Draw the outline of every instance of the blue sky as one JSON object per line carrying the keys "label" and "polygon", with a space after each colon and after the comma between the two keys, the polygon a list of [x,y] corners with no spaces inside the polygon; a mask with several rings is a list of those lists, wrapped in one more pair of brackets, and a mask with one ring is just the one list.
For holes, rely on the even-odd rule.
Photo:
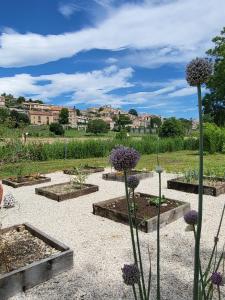
{"label": "blue sky", "polygon": [[82,108],[107,104],[125,109],[135,108],[141,113],[147,112],[164,116],[173,116],[191,118],[197,118],[196,93],[195,88],[188,87],[185,80],[185,66],[192,58],[205,55],[205,51],[212,46],[211,39],[218,34],[225,24],[225,0],[64,0],[1,0],[0,19],[0,93],[5,92],[43,100],[49,103],[62,104]]}

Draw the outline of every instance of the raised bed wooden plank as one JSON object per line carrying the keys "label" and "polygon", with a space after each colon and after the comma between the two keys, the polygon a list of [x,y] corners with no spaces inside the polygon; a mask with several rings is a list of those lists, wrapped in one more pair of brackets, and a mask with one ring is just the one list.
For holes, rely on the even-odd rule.
{"label": "raised bed wooden plank", "polygon": [[[105,180],[116,181],[124,182],[125,179],[123,174],[118,174],[118,172],[112,172],[108,173],[102,174],[102,178]],[[141,171],[133,170],[130,175],[136,175],[139,180],[151,177],[153,177],[153,172]]]}
{"label": "raised bed wooden plank", "polygon": [[[85,168],[81,168],[81,172],[88,174],[96,173],[100,172],[104,172],[104,167],[90,167],[92,166]],[[67,170],[63,170],[64,174],[73,175],[73,169],[65,169]]]}
{"label": "raised bed wooden plank", "polygon": [[31,181],[19,182],[13,181],[13,179],[3,179],[2,182],[4,184],[10,186],[14,188],[17,188],[25,186],[29,186],[33,185],[40,184],[48,182],[52,181],[51,180],[51,178],[43,176],[42,176],[37,179]]}
{"label": "raised bed wooden plank", "polygon": [[[93,204],[93,214],[103,217],[125,224],[129,224],[128,213],[124,213],[114,209],[105,206],[118,201],[124,199],[124,196],[119,197],[99,202]],[[186,212],[190,210],[190,204],[188,203],[175,200],[166,198],[167,200],[174,201],[180,205],[166,212],[161,213],[160,218],[160,227],[163,227],[168,224],[178,219],[183,216]],[[139,229],[147,233],[157,230],[157,216],[148,219],[144,219],[137,218],[139,225],[140,223]],[[138,193],[139,195],[147,197],[155,197],[155,196],[147,194],[142,193]]]}
{"label": "raised bed wooden plank", "polygon": [[[39,284],[50,279],[51,278],[56,275],[67,270],[71,269],[73,265],[73,251],[68,247],[52,238],[29,224],[23,224],[31,233],[33,235],[41,239],[46,243],[52,246],[61,251],[61,252],[44,259],[39,260],[11,272],[6,273],[0,276],[0,300],[6,300],[10,297],[20,292],[22,292]],[[5,229],[1,232],[6,232],[13,228],[18,227],[22,225],[17,225]]]}
{"label": "raised bed wooden plank", "polygon": [[59,202],[62,201],[69,199],[76,198],[80,196],[81,196],[95,192],[99,190],[99,187],[96,185],[88,184],[84,184],[84,188],[70,192],[66,192],[61,194],[54,193],[53,191],[48,191],[48,188],[56,187],[65,185],[69,183],[70,182],[65,182],[67,183],[62,183],[54,185],[43,187],[37,188],[35,189],[35,193],[46,197]]}
{"label": "raised bed wooden plank", "polygon": [[[199,187],[198,184],[192,183],[183,182],[184,178],[185,177],[181,177],[173,179],[167,181],[167,188],[169,189],[173,189],[186,192],[189,193],[193,193],[198,194]],[[217,177],[213,179],[223,183],[219,186],[217,186],[203,185],[203,194],[208,195],[214,196],[218,196],[225,193],[225,179],[218,177]],[[204,175],[204,179],[209,179],[209,177],[205,176]]]}

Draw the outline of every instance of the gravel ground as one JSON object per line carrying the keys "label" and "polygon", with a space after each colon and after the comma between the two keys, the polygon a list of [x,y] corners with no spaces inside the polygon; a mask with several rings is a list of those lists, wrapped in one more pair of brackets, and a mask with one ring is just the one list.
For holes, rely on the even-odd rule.
{"label": "gravel ground", "polygon": [[[3,227],[24,222],[28,222],[69,246],[74,250],[74,266],[72,270],[61,274],[54,278],[22,294],[15,295],[11,300],[40,300],[44,299],[53,300],[91,299],[108,300],[133,299],[130,288],[123,284],[121,276],[121,268],[123,264],[132,262],[132,257],[129,227],[92,214],[92,204],[96,202],[109,199],[124,194],[124,183],[101,180],[101,172],[88,176],[87,183],[99,184],[99,191],[91,194],[61,202],[57,202],[38,195],[34,193],[35,186],[16,189],[4,186],[4,192],[12,191],[20,205],[20,210],[12,209],[3,221]],[[188,300],[192,298],[193,241],[192,232],[185,232],[185,222],[181,218],[161,229],[161,272],[162,300]],[[203,260],[209,254],[213,244],[213,239],[216,232],[221,212],[225,199],[224,194],[218,197],[204,196],[204,209],[202,242]],[[147,233],[140,232],[141,245],[143,250],[143,259],[147,274],[148,266],[147,246],[150,247],[153,268],[152,285],[155,286],[156,276],[156,233]],[[163,174],[163,194],[170,198],[190,202],[193,209],[197,209],[197,195],[180,192],[166,189],[166,181],[177,176],[170,174]],[[157,175],[155,173],[154,177],[142,180],[137,190],[157,195],[158,189]],[[69,176],[61,172],[49,174],[52,179],[52,183],[68,182]],[[219,245],[220,251],[225,237],[225,229],[223,225]],[[156,299],[154,287],[152,293],[152,300]],[[225,299],[224,287],[222,289],[222,299]],[[38,186],[50,185],[46,183]]]}

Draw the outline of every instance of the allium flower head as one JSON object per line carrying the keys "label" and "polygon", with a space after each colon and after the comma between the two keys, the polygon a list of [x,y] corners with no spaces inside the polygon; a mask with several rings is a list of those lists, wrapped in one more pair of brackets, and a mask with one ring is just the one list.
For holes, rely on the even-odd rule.
{"label": "allium flower head", "polygon": [[136,264],[129,264],[128,266],[126,263],[122,269],[122,276],[125,284],[128,285],[133,285],[138,283],[140,278],[140,273],[138,268]]}
{"label": "allium flower head", "polygon": [[134,189],[138,186],[140,181],[139,180],[137,176],[133,175],[131,176],[129,176],[127,180],[127,184],[129,188]]}
{"label": "allium flower head", "polygon": [[211,278],[211,282],[216,285],[219,286],[223,284],[223,278],[221,274],[222,273],[217,272],[213,272]]}
{"label": "allium flower head", "polygon": [[118,171],[130,170],[134,168],[137,164],[140,158],[140,155],[135,149],[122,146],[118,146],[111,151],[110,157],[110,161],[114,168]]}
{"label": "allium flower head", "polygon": [[192,225],[196,225],[198,221],[198,212],[194,210],[192,210],[188,211],[184,216],[184,219],[187,224]]}
{"label": "allium flower head", "polygon": [[207,82],[209,78],[212,73],[212,63],[210,63],[207,59],[201,58],[198,58],[194,59],[187,65],[186,70],[186,79],[190,86],[197,86]]}

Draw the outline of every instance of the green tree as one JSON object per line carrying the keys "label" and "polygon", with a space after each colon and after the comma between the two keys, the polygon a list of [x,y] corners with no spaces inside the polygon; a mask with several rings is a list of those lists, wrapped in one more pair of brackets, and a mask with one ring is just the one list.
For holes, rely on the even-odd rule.
{"label": "green tree", "polygon": [[62,124],[68,124],[69,122],[69,113],[68,108],[62,108],[59,115],[59,123]]}
{"label": "green tree", "polygon": [[191,133],[190,132],[192,128],[192,120],[190,120],[183,118],[178,119],[180,120],[184,129],[185,134]]}
{"label": "green tree", "polygon": [[122,127],[124,129],[126,125],[128,125],[132,123],[132,122],[129,117],[129,116],[122,114],[120,114],[116,121],[116,128],[117,126],[119,131],[120,131]]}
{"label": "green tree", "polygon": [[162,125],[159,132],[159,136],[162,137],[176,137],[183,136],[184,134],[184,129],[180,120],[175,119],[177,118],[172,117],[167,119],[166,119]]}
{"label": "green tree", "polygon": [[214,73],[209,80],[206,85],[206,86],[209,91],[203,99],[204,114],[207,114],[212,116],[214,122],[219,126],[225,126],[225,79],[224,81],[225,75],[225,26],[218,37],[217,36],[212,40],[214,44],[214,48],[207,51],[207,54],[211,57],[214,62]]}
{"label": "green tree", "polygon": [[21,104],[27,100],[23,97],[21,96],[17,98],[17,101],[16,99],[17,104]]}
{"label": "green tree", "polygon": [[89,120],[87,128],[87,132],[93,133],[96,134],[103,133],[107,133],[108,131],[108,124],[104,121],[101,119],[96,119],[92,120]]}
{"label": "green tree", "polygon": [[136,110],[134,109],[130,109],[129,112],[129,114],[136,116],[138,116],[138,114]]}
{"label": "green tree", "polygon": [[51,123],[49,127],[49,130],[55,134],[58,135],[64,135],[64,130],[62,125],[58,123]]}
{"label": "green tree", "polygon": [[150,127],[153,128],[158,127],[159,128],[161,126],[162,122],[160,117],[154,116],[150,119]]}
{"label": "green tree", "polygon": [[9,109],[5,108],[0,108],[0,123],[2,124],[6,122],[4,121],[8,120],[6,119],[10,117],[10,113]]}
{"label": "green tree", "polygon": [[16,110],[12,110],[10,113],[10,117],[13,121],[15,125],[16,128],[21,126],[24,126],[29,124],[30,122],[28,115],[24,113],[19,112]]}
{"label": "green tree", "polygon": [[81,116],[81,114],[80,109],[76,109],[76,112],[77,116]]}

